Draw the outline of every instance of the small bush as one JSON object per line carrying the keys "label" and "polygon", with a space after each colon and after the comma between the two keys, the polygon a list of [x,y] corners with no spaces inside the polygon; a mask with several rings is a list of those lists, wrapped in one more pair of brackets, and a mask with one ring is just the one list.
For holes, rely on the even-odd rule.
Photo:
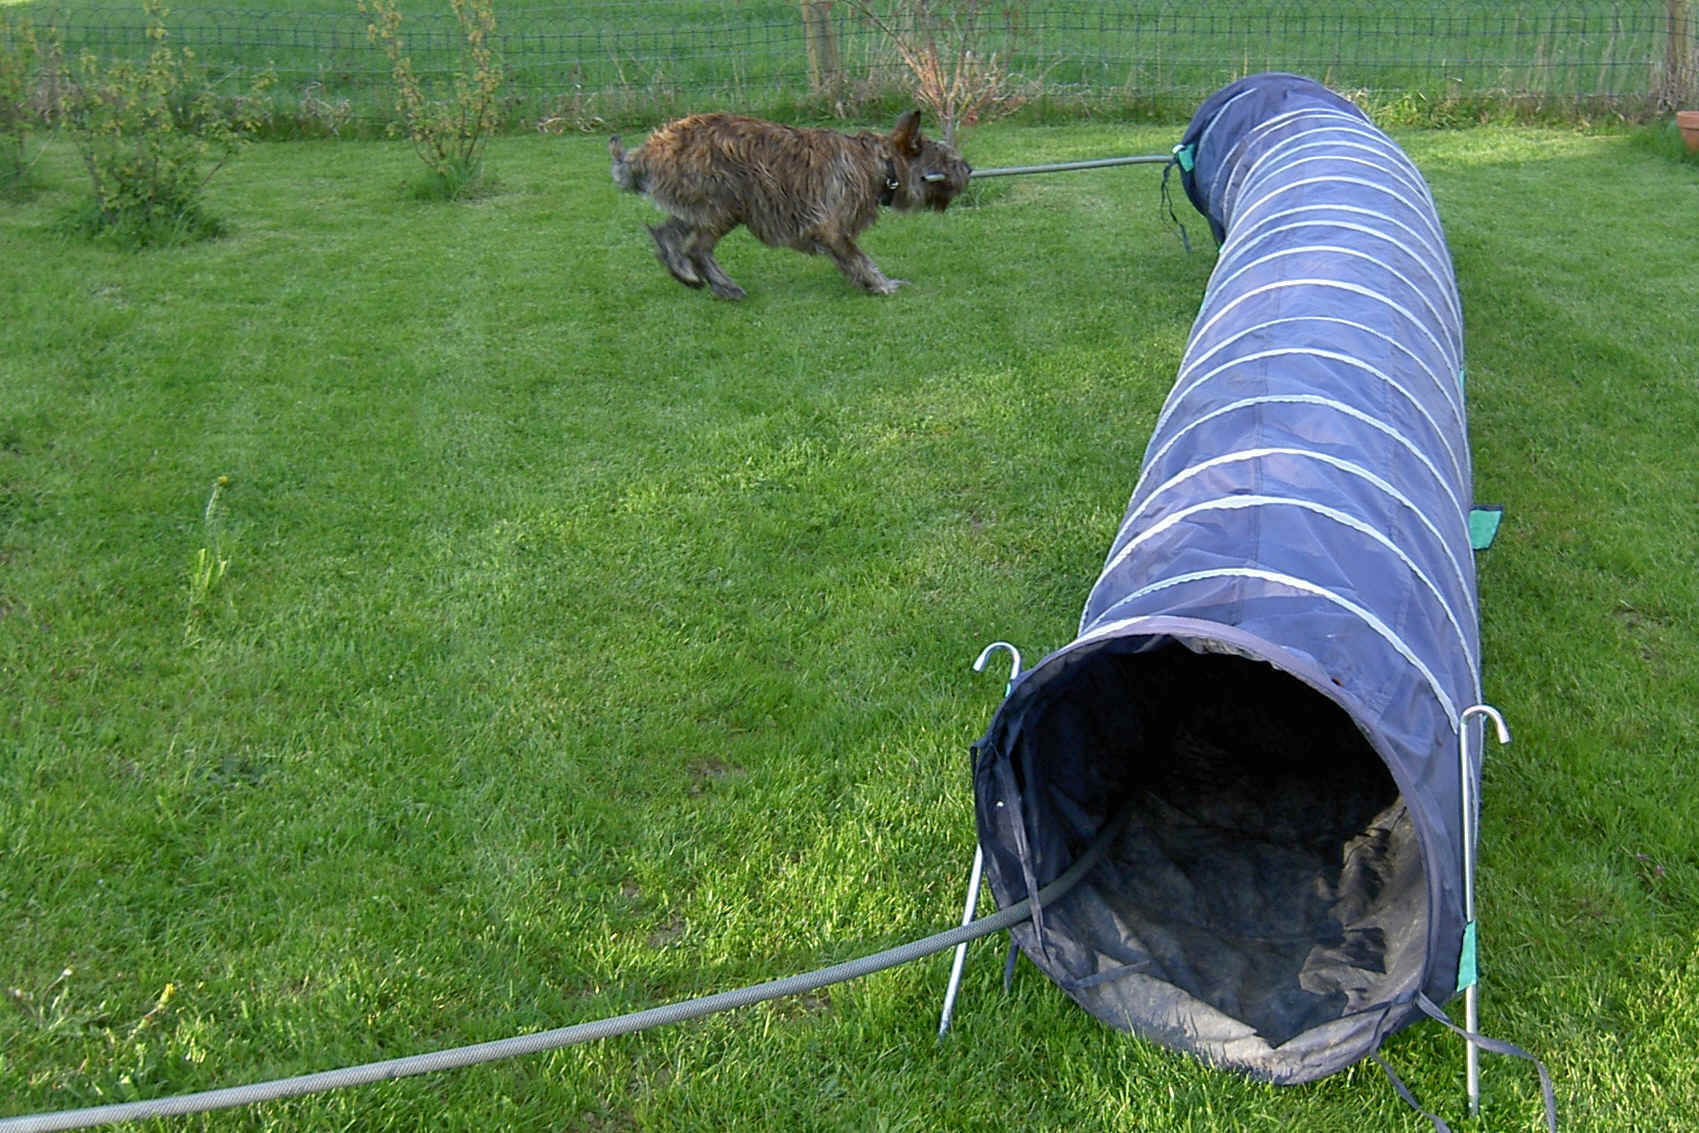
{"label": "small bush", "polygon": [[64,103],[64,121],[90,179],[92,198],[71,220],[72,229],[128,247],[180,243],[219,235],[223,225],[204,210],[204,189],[212,177],[238,152],[264,120],[267,75],[254,79],[246,93],[224,97],[198,66],[192,49],[173,49],[164,21],[168,11],[160,0],[143,0],[151,49],[145,61],[103,63],[86,50],[76,62]]}
{"label": "small bush", "polygon": [[389,60],[396,87],[395,106],[418,155],[431,172],[431,180],[421,189],[421,195],[457,199],[472,195],[485,186],[483,160],[487,139],[502,123],[500,95],[506,79],[494,43],[496,27],[492,0],[449,0],[460,30],[459,66],[453,77],[451,93],[445,98],[417,76],[400,30],[402,16],[394,0],[358,0],[359,10],[370,18],[368,38],[382,47]]}
{"label": "small bush", "polygon": [[904,64],[914,100],[934,114],[942,141],[953,145],[958,128],[1012,113],[1041,89],[1042,83],[1017,81],[997,52],[983,49],[997,24],[1011,36],[1022,30],[1023,6],[1004,0],[850,0],[854,11],[885,38]]}
{"label": "small bush", "polygon": [[0,198],[19,199],[30,195],[30,174],[43,149],[59,103],[57,78],[58,40],[50,29],[45,44],[27,15],[16,16],[0,8]]}

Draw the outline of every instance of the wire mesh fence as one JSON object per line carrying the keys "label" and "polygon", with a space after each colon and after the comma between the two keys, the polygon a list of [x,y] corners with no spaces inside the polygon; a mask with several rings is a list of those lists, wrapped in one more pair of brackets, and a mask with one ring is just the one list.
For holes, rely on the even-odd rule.
{"label": "wire mesh fence", "polygon": [[[998,17],[980,26],[976,49],[996,56],[1012,82],[1047,96],[1184,106],[1233,78],[1261,70],[1290,70],[1314,76],[1340,89],[1374,94],[1572,101],[1642,108],[1694,95],[1694,21],[1686,0],[1584,0],[1538,7],[1484,2],[1333,0],[1202,5],[1174,0],[1030,0],[994,5]],[[786,100],[840,102],[901,90],[909,77],[889,40],[847,0],[606,0],[498,11],[498,42],[514,117],[662,112],[677,106],[755,108]],[[391,69],[366,32],[367,18],[350,2],[327,11],[175,7],[165,21],[173,41],[215,68],[271,68],[282,94],[362,120],[385,117]],[[68,51],[139,58],[148,50],[145,16],[136,8],[74,3],[56,8],[53,20]],[[407,49],[421,78],[446,82],[459,66],[460,32],[446,5],[441,12],[409,14],[401,26]]]}

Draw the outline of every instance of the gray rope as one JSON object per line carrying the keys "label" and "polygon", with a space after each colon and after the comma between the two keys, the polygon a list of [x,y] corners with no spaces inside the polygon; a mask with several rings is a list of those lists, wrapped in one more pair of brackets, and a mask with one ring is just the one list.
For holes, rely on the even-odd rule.
{"label": "gray rope", "polygon": [[[1030,898],[971,923],[870,955],[811,972],[614,1017],[526,1035],[297,1076],[146,1101],[113,1104],[0,1119],[0,1133],[40,1133],[224,1109],[469,1066],[614,1037],[811,991],[900,965],[1009,928],[1028,918],[1034,900]],[[1128,807],[1105,827],[1096,841],[1066,872],[1038,892],[1039,905],[1060,900],[1098,864],[1131,815]]]}
{"label": "gray rope", "polygon": [[1004,167],[972,170],[972,179],[980,179],[991,177],[1062,171],[1136,164],[1165,164],[1172,160],[1172,154],[1152,154],[1035,165]]}

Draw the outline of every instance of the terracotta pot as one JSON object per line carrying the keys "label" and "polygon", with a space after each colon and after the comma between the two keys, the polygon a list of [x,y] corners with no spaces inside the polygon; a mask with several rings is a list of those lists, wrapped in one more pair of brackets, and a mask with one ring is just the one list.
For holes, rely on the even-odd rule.
{"label": "terracotta pot", "polygon": [[1689,152],[1699,153],[1699,110],[1677,111],[1676,121],[1686,147]]}

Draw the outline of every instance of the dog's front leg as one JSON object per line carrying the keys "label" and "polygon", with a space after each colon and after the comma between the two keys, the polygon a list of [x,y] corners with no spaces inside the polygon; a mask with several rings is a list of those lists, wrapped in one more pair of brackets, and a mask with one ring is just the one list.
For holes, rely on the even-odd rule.
{"label": "dog's front leg", "polygon": [[686,252],[691,263],[706,280],[714,295],[722,299],[737,301],[746,298],[746,292],[727,275],[713,256],[713,251],[724,232],[699,227],[686,243]]}
{"label": "dog's front leg", "polygon": [[685,245],[693,230],[687,221],[675,216],[661,224],[647,228],[655,245],[657,257],[675,279],[691,288],[701,288],[704,282],[689,258]]}
{"label": "dog's front leg", "polygon": [[824,242],[822,246],[845,275],[858,286],[873,294],[884,295],[892,294],[908,281],[886,277],[878,267],[852,239],[845,237],[835,241]]}

